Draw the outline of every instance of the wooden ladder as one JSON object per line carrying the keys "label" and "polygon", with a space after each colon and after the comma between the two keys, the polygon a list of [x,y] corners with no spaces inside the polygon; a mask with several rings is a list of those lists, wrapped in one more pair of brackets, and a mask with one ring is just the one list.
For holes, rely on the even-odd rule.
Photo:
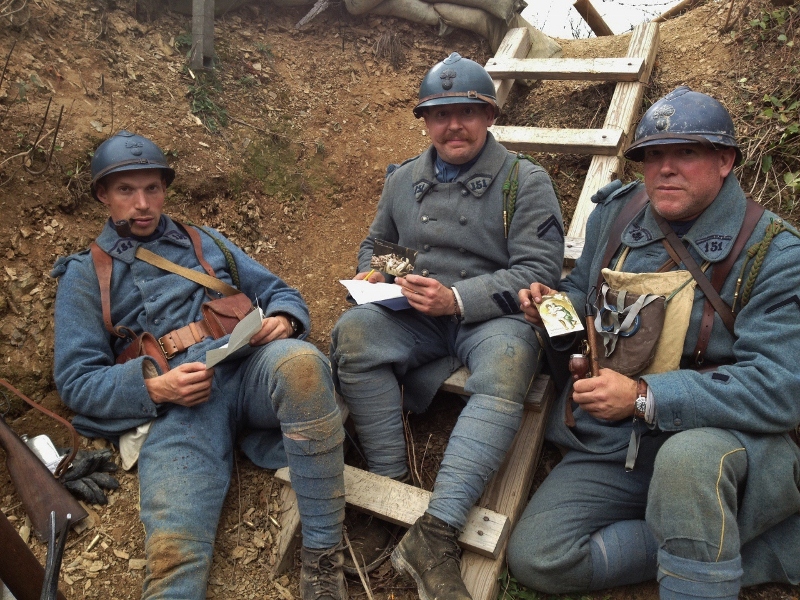
{"label": "wooden ladder", "polygon": [[515,79],[609,81],[618,81],[602,129],[553,129],[529,127],[495,126],[491,129],[495,138],[509,150],[593,155],[580,197],[567,234],[565,266],[571,267],[582,251],[586,224],[593,207],[590,198],[599,189],[619,176],[625,163],[621,153],[632,137],[634,123],[638,115],[645,87],[651,74],[659,44],[659,24],[650,22],[641,24],[634,29],[626,57],[621,58],[569,59],[533,59],[519,58],[526,56],[531,44],[527,28],[511,29],[506,35],[494,58],[488,61],[485,68],[494,79],[498,102],[501,107],[507,99]]}
{"label": "wooden ladder", "polygon": [[[567,236],[566,268],[571,267],[583,248],[586,222],[592,209],[591,194],[621,174],[623,164],[622,151],[630,139],[643,95],[644,87],[650,76],[658,47],[659,34],[658,23],[646,23],[635,28],[626,57],[589,59],[525,59],[532,44],[527,28],[509,30],[494,57],[488,61],[486,68],[494,80],[499,106],[504,104],[516,79],[612,81],[618,82],[602,129],[552,129],[525,127],[495,126],[492,131],[497,140],[511,150],[530,152],[553,152],[594,155]],[[503,464],[488,485],[459,541],[464,549],[462,560],[462,576],[474,600],[494,600],[497,596],[500,578],[504,570],[508,533],[519,518],[526,504],[543,442],[547,414],[555,395],[554,386],[548,376],[539,376],[534,382],[526,400],[523,421]],[[410,526],[427,506],[427,492],[347,466],[345,474],[346,499],[348,503],[393,522]],[[294,491],[287,485],[282,488],[282,509],[273,575],[277,575],[290,566],[298,538],[300,523]],[[465,395],[464,385],[469,374],[463,367],[451,375],[440,389]],[[289,481],[287,468],[276,473],[278,480]],[[345,420],[348,410],[340,403]]]}

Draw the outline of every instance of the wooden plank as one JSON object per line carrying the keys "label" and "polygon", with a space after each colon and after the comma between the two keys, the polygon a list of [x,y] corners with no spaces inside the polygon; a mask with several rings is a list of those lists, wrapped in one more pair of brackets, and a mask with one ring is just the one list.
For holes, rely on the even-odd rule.
{"label": "wooden plank", "polygon": [[616,155],[620,150],[623,137],[623,130],[611,128],[601,129],[558,129],[512,126],[494,126],[489,129],[496,139],[509,150],[529,152],[544,152],[597,155]]}
{"label": "wooden plank", "polygon": [[[641,24],[634,29],[626,56],[644,58],[646,66],[639,82],[625,82],[617,84],[603,127],[620,129],[623,133],[621,147],[627,147],[634,130],[633,125],[639,112],[646,83],[650,77],[659,45],[659,24],[650,22]],[[594,206],[591,202],[591,196],[601,187],[619,176],[622,171],[623,159],[617,156],[595,156],[592,160],[580,197],[567,234],[569,237],[584,238],[586,222]]]}
{"label": "wooden plank", "polygon": [[[346,500],[348,504],[388,521],[409,528],[426,511],[430,500],[431,492],[347,465],[344,471]],[[504,515],[482,507],[473,507],[469,514],[466,525],[459,538],[459,544],[465,549],[485,557],[497,558],[505,547],[510,530],[508,518]],[[290,483],[289,467],[276,471],[275,478],[285,483]]]}
{"label": "wooden plank", "polygon": [[573,0],[573,5],[577,11],[586,22],[590,28],[598,37],[603,36],[613,36],[613,32],[596,9],[590,0]]}
{"label": "wooden plank", "polygon": [[492,58],[487,63],[485,69],[495,79],[575,80],[582,81],[639,81],[645,67],[644,58],[622,57],[620,58],[549,58],[545,59],[513,58]]}
{"label": "wooden plank", "polygon": [[[518,520],[526,504],[544,438],[548,410],[554,399],[555,391],[551,380],[544,375],[538,378],[543,389],[543,411],[538,413],[528,412],[524,414],[522,424],[502,466],[487,487],[479,503],[480,506],[490,508],[508,516],[512,527]],[[493,600],[497,599],[499,584],[498,580],[505,567],[506,546],[497,558],[492,560],[472,552],[464,552],[462,558],[462,575],[467,588],[474,600]]]}
{"label": "wooden plank", "polygon": [[572,238],[567,236],[565,239],[565,247],[564,266],[569,267],[573,267],[575,263],[582,253],[585,241],[584,238]]}
{"label": "wooden plank", "polygon": [[[441,390],[467,396],[472,395],[465,390],[466,381],[470,374],[469,370],[464,365],[451,374],[439,388]],[[525,399],[525,409],[539,412],[542,408],[543,398],[547,377],[538,376],[532,383]]]}
{"label": "wooden plank", "polygon": [[[507,32],[498,49],[495,57],[512,58],[523,58],[527,56],[532,44],[529,31],[524,27],[511,29]],[[514,83],[514,79],[494,79],[493,82],[495,87],[498,106],[502,107],[507,99]]]}

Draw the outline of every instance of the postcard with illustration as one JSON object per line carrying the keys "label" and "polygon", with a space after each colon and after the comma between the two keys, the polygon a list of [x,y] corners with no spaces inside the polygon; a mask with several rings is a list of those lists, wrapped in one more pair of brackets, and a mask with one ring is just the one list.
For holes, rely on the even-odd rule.
{"label": "postcard with illustration", "polygon": [[542,302],[537,306],[543,322],[550,337],[554,337],[584,330],[582,323],[574,307],[566,294],[558,292],[554,294],[542,296]]}
{"label": "postcard with illustration", "polygon": [[376,239],[373,248],[373,255],[370,262],[370,268],[392,275],[404,277],[413,271],[418,251],[382,240]]}

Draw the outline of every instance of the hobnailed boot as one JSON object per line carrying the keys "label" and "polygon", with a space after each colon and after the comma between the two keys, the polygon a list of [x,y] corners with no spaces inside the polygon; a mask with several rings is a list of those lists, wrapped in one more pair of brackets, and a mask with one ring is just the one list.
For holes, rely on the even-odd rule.
{"label": "hobnailed boot", "polygon": [[393,566],[399,572],[404,572],[413,577],[417,584],[419,597],[423,600],[472,600],[461,577],[460,564],[461,553],[457,541],[457,530],[438,518],[426,513],[415,522],[415,523],[398,544],[391,556]]}
{"label": "hobnailed boot", "polygon": [[300,594],[302,600],[348,600],[347,586],[342,568],[344,557],[343,550],[344,546],[340,543],[336,547],[325,549],[310,549],[303,547],[301,552],[302,562],[300,581]]}

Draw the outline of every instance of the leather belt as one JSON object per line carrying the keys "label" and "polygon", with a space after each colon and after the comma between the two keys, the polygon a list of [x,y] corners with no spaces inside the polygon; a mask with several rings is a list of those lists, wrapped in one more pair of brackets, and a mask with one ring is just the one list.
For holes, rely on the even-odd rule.
{"label": "leather belt", "polygon": [[191,346],[201,341],[207,337],[213,337],[211,332],[205,320],[201,320],[171,331],[158,339],[159,344],[168,361]]}

